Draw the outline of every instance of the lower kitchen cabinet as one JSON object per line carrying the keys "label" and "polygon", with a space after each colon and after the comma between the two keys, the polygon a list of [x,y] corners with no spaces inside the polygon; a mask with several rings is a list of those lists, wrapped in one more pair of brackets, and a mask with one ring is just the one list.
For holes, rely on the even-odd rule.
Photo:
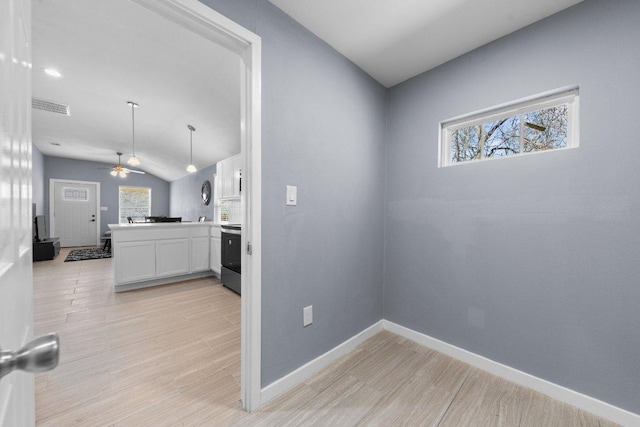
{"label": "lower kitchen cabinet", "polygon": [[156,241],[156,258],[157,262],[156,269],[156,276],[159,277],[180,275],[189,273],[189,239],[175,239]]}
{"label": "lower kitchen cabinet", "polygon": [[221,274],[221,233],[220,226],[213,226],[210,233],[211,236],[210,241],[210,268],[219,278]]}
{"label": "lower kitchen cabinet", "polygon": [[221,237],[211,237],[210,240],[210,268],[219,278],[221,273]]}
{"label": "lower kitchen cabinet", "polygon": [[210,266],[210,241],[209,243],[210,238],[208,236],[204,237],[193,237],[191,240],[191,273],[196,272],[209,270]]}
{"label": "lower kitchen cabinet", "polygon": [[116,282],[132,282],[152,279],[156,277],[156,246],[155,242],[125,242],[118,246],[117,262],[118,266],[115,270]]}
{"label": "lower kitchen cabinet", "polygon": [[211,275],[210,264],[210,232],[211,224],[203,223],[149,223],[145,224],[125,224],[109,225],[112,231],[113,265],[116,291],[128,290]]}

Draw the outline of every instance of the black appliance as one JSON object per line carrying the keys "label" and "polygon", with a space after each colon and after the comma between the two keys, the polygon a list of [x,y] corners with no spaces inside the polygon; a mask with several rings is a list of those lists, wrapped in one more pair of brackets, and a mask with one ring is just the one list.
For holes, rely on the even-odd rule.
{"label": "black appliance", "polygon": [[34,237],[33,242],[33,261],[52,260],[57,256],[60,250],[60,243],[59,238],[48,238],[47,233],[45,219],[45,215],[36,215],[34,219],[33,232]]}
{"label": "black appliance", "polygon": [[241,293],[241,226],[236,224],[221,225],[221,278],[222,284],[240,295]]}
{"label": "black appliance", "polygon": [[33,261],[53,260],[59,254],[60,250],[60,242],[59,238],[49,238],[38,241],[34,240],[33,245]]}

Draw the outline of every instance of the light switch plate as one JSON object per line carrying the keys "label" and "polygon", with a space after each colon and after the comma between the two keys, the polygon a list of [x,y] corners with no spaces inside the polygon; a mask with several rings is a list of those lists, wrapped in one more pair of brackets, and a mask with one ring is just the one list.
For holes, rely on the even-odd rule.
{"label": "light switch plate", "polygon": [[310,306],[304,307],[303,310],[303,326],[305,327],[313,323],[313,307],[311,304]]}
{"label": "light switch plate", "polygon": [[297,204],[297,186],[293,186],[287,185],[286,188],[286,205],[289,206],[296,206]]}

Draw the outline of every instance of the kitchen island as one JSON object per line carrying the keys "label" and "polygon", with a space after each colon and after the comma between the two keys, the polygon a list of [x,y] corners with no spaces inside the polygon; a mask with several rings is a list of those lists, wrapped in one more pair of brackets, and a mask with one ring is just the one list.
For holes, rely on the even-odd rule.
{"label": "kitchen island", "polygon": [[109,224],[112,241],[114,281],[114,290],[119,292],[214,275],[210,267],[210,235],[212,226],[212,222],[196,222],[190,223],[174,222],[172,223],[153,223]]}

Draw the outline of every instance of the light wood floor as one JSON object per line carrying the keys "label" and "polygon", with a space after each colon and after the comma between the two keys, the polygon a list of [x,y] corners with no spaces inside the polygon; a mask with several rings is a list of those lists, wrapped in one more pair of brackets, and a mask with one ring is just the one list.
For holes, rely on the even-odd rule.
{"label": "light wood floor", "polygon": [[111,259],[63,263],[67,250],[63,250],[56,260],[34,263],[34,302],[36,335],[56,331],[61,337],[61,363],[55,371],[36,375],[36,401],[37,423],[42,426],[304,426],[313,425],[342,426],[396,426],[609,426],[613,424],[535,392],[513,384],[387,332],[380,333],[314,377],[252,414],[240,410],[240,298],[211,278],[119,294],[112,293]]}

